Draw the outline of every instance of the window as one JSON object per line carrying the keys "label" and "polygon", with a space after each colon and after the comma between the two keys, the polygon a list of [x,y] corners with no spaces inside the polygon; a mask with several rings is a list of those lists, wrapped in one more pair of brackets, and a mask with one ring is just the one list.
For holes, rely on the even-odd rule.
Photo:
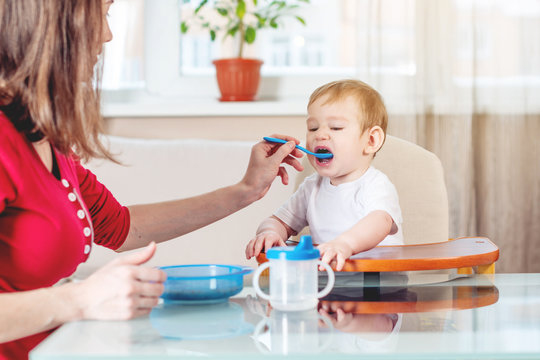
{"label": "window", "polygon": [[[374,34],[369,22],[358,21],[359,16],[371,17],[375,9],[370,2],[361,2],[354,0],[311,0],[311,4],[305,6],[299,14],[306,20],[306,27],[291,18],[281,29],[266,29],[258,32],[256,43],[247,49],[247,55],[264,60],[262,92],[262,97],[274,97],[276,91],[286,96],[297,94],[303,97],[315,87],[326,81],[341,77],[354,77],[366,72],[391,73],[413,76],[415,67],[412,58],[414,50],[410,45],[415,34],[406,25],[403,15],[414,16],[414,10],[407,10],[410,1],[396,0],[385,0],[385,6],[397,14],[374,32],[383,41],[393,45],[385,48],[385,53],[371,50]],[[198,4],[201,0],[151,0],[116,0],[111,10],[110,22],[115,39],[107,45],[104,72],[104,89],[115,89],[145,86],[152,92],[163,94],[203,95],[209,91],[217,92],[211,60],[223,56],[231,56],[220,39],[211,42],[207,32],[190,32],[181,36],[179,29],[179,24],[183,11]],[[359,54],[370,53],[371,61],[359,61]],[[146,45],[143,39],[149,39]],[[268,90],[265,94],[265,82]]]}
{"label": "window", "polygon": [[[469,106],[471,86],[475,86],[475,101],[494,102],[491,90],[482,93],[482,89],[496,89],[499,99],[526,98],[528,103],[538,103],[540,83],[540,0],[446,0],[430,1],[408,0],[312,0],[300,13],[306,21],[306,27],[291,19],[285,28],[258,31],[256,44],[249,47],[247,56],[258,57],[264,61],[259,98],[296,97],[304,99],[316,87],[328,81],[348,77],[360,78],[378,88],[392,103],[435,105],[446,102],[451,111],[456,105]],[[142,86],[150,92],[166,97],[189,97],[216,98],[218,93],[211,59],[232,55],[226,51],[229,45],[218,40],[212,43],[206,32],[190,32],[181,36],[179,26],[184,8],[195,6],[201,0],[116,0],[111,10],[110,22],[116,39],[107,45],[104,81],[105,88],[118,89]],[[523,92],[514,92],[517,86]]]}
{"label": "window", "polygon": [[[257,57],[264,61],[265,66],[263,71],[268,74],[311,73],[316,69],[340,66],[337,45],[335,40],[340,37],[341,28],[332,25],[340,22],[341,12],[340,6],[336,6],[336,0],[312,0],[312,4],[303,6],[298,12],[306,21],[307,25],[303,26],[292,17],[283,19],[283,27],[276,29],[267,29],[259,30],[257,34],[257,41],[246,49],[247,57]],[[205,69],[209,72],[213,72],[213,66],[211,62],[214,58],[235,56],[229,49],[235,47],[230,40],[224,43],[218,38],[215,42],[211,42],[207,32],[202,29],[193,29],[181,36],[180,42],[182,56],[181,71],[185,74],[190,74],[201,68]],[[199,4],[201,0],[184,1],[180,8],[181,16],[188,17],[193,13],[193,9]],[[328,9],[322,13],[320,9]]]}

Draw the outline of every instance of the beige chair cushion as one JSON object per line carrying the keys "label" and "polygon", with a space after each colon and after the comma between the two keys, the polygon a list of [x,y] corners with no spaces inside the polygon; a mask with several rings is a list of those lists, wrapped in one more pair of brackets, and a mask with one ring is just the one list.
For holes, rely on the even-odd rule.
{"label": "beige chair cushion", "polygon": [[[403,231],[405,244],[417,244],[448,241],[448,202],[443,170],[440,160],[432,153],[413,143],[388,135],[385,143],[374,159],[373,166],[385,173],[394,184],[398,192],[403,219]],[[305,157],[303,163],[306,169],[296,180],[295,189],[301,184],[305,178],[315,172]],[[308,233],[307,228],[301,234]]]}

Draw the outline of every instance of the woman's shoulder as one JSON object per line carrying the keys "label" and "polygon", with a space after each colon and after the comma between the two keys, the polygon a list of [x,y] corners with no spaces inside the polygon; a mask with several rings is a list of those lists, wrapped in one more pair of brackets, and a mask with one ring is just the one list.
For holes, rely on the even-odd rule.
{"label": "woman's shoulder", "polygon": [[6,139],[9,137],[9,133],[13,131],[14,127],[10,120],[7,117],[4,113],[0,111],[0,138],[2,139]]}

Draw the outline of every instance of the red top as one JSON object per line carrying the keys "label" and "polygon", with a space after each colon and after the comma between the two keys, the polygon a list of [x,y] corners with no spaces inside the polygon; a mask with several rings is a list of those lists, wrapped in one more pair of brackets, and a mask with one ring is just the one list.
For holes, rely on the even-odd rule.
{"label": "red top", "polygon": [[[114,249],[119,248],[126,239],[130,224],[130,217],[128,209],[120,205],[102,183],[98,182],[94,174],[82,167],[80,163],[73,158],[54,151],[60,175],[60,181],[46,168],[32,145],[25,136],[18,132],[10,121],[0,111],[0,292],[9,292],[30,290],[50,286],[73,273],[79,264],[87,260],[93,242]],[[0,358],[13,359],[26,358],[28,351],[48,335],[50,331],[10,343],[0,344]]]}

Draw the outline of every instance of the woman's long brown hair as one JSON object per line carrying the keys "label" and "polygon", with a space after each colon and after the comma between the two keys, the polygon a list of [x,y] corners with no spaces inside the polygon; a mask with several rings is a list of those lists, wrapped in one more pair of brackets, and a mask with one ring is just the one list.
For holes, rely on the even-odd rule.
{"label": "woman's long brown hair", "polygon": [[102,128],[102,118],[100,112],[100,95],[98,87],[100,75],[93,77],[96,58],[101,46],[103,13],[102,0],[0,0],[0,108],[16,127],[32,141],[44,138],[51,142],[58,150],[65,154],[75,153],[84,160],[94,157],[113,158],[98,138]]}

